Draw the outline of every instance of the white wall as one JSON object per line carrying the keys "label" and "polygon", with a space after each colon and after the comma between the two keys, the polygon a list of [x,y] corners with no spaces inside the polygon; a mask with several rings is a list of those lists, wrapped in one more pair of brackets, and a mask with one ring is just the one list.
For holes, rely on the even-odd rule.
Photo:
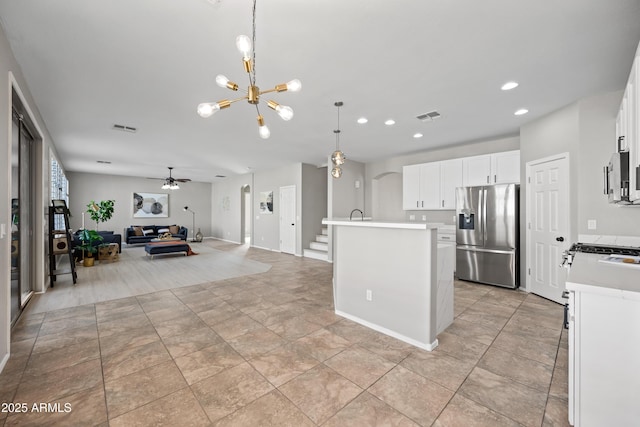
{"label": "white wall", "polygon": [[[352,160],[348,160],[342,167],[342,176],[338,179],[333,178],[330,174],[330,168],[327,173],[329,205],[328,203],[328,215],[332,218],[348,218],[353,209],[360,209],[367,215],[371,215],[371,209],[365,210],[365,164]],[[359,182],[359,188],[357,188],[357,182]],[[331,163],[329,158],[329,165]]]}
{"label": "white wall", "polygon": [[[68,172],[67,177],[69,181],[69,207],[72,215],[71,226],[75,231],[82,227],[82,212],[86,212],[87,204],[92,200],[98,202],[102,200],[115,200],[114,214],[111,220],[99,225],[99,230],[112,230],[117,234],[123,234],[124,243],[124,229],[132,225],[170,225],[175,224],[187,227],[189,231],[189,238],[193,236],[193,215],[183,210],[185,205],[195,212],[196,232],[199,227],[205,237],[211,236],[211,183],[192,182],[181,184],[178,190],[161,190],[162,181],[136,177],[117,176],[76,172]],[[133,192],[160,193],[169,193],[169,216],[165,218],[133,218],[133,196]],[[85,228],[96,229],[96,224],[91,220],[89,215],[85,213]]]}
{"label": "white wall", "polygon": [[[211,207],[212,214],[211,221],[211,236],[220,239],[236,243],[244,243],[244,236],[241,236],[241,223],[243,219],[241,208],[243,193],[243,189],[246,185],[250,185],[252,204],[255,196],[255,189],[253,183],[254,178],[253,173],[239,176],[226,178],[219,182],[212,184],[211,199],[212,206]],[[252,216],[250,226],[253,240],[253,218]]]}
{"label": "white wall", "polygon": [[[34,232],[34,246],[36,250],[33,288],[43,292],[48,274],[45,268],[44,207],[49,204],[48,187],[48,163],[50,150],[55,151],[52,141],[18,65],[14,57],[4,31],[0,25],[0,74],[2,83],[0,86],[0,172],[0,190],[0,223],[9,229],[11,215],[10,204],[12,179],[11,174],[11,124],[12,86],[21,94],[23,103],[30,113],[31,117],[43,141],[37,143],[39,165],[33,172],[36,203],[33,214],[36,220],[36,226]],[[11,246],[10,233],[0,239],[0,371],[4,368],[10,349],[10,262]]]}
{"label": "white wall", "polygon": [[309,248],[310,242],[315,241],[315,236],[321,232],[322,227],[321,220],[327,216],[327,167],[318,167],[303,163],[302,168],[301,202],[302,216],[301,226],[302,238],[302,248]]}

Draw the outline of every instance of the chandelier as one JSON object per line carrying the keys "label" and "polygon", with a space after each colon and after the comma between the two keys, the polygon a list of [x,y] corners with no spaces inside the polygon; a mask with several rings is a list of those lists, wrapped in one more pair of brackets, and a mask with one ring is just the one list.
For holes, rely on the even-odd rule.
{"label": "chandelier", "polygon": [[[283,84],[278,84],[274,88],[261,91],[256,84],[255,65],[255,34],[256,0],[254,0],[252,12],[252,39],[245,35],[241,35],[236,38],[236,46],[243,56],[243,63],[244,69],[249,78],[249,85],[247,90],[239,89],[238,84],[229,80],[225,75],[220,75],[216,76],[216,82],[218,86],[235,91],[239,90],[247,94],[243,96],[235,99],[224,99],[215,103],[211,102],[202,103],[198,105],[197,110],[198,114],[204,118],[209,117],[219,110],[227,108],[233,103],[243,100],[247,100],[249,104],[255,105],[256,109],[259,134],[263,139],[269,138],[270,132],[259,109],[260,96],[268,93],[288,91],[296,92],[301,89],[301,80],[295,79]],[[277,112],[281,118],[286,121],[290,120],[293,116],[293,111],[291,107],[279,104],[273,100],[269,100],[266,105]]]}
{"label": "chandelier", "polygon": [[334,130],[334,134],[336,135],[336,147],[335,151],[331,154],[331,160],[334,166],[331,171],[332,176],[337,179],[341,177],[342,173],[342,169],[340,166],[346,162],[346,157],[342,151],[340,151],[339,145],[340,123],[339,116],[340,107],[343,106],[343,102],[338,101],[333,104],[337,107],[338,115],[338,129]]}

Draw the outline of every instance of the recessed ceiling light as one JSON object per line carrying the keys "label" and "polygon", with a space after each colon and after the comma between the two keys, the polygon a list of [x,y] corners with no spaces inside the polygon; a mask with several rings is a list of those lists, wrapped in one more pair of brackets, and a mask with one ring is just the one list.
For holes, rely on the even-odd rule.
{"label": "recessed ceiling light", "polygon": [[368,122],[368,119],[366,117],[362,117],[357,120],[357,123],[362,124],[364,124]]}
{"label": "recessed ceiling light", "polygon": [[416,139],[424,137],[423,136],[423,134],[421,133],[415,133],[413,136],[413,138],[417,138]]}
{"label": "recessed ceiling light", "polygon": [[517,82],[511,81],[506,83],[500,88],[504,91],[510,90],[515,88],[519,85]]}
{"label": "recessed ceiling light", "polygon": [[385,121],[385,125],[390,126],[395,124],[395,121],[393,119],[389,119]]}
{"label": "recessed ceiling light", "polygon": [[523,115],[528,113],[529,111],[530,110],[526,109],[522,108],[524,109],[520,109],[516,111],[515,111],[514,115]]}

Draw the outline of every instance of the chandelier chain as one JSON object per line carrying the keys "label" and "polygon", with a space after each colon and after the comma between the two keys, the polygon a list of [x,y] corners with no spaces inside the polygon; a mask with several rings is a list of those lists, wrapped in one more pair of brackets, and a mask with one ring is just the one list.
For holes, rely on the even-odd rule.
{"label": "chandelier chain", "polygon": [[256,85],[256,56],[255,51],[256,51],[255,47],[256,43],[256,6],[257,0],[253,0],[252,19],[252,56],[253,66],[250,79],[252,85]]}

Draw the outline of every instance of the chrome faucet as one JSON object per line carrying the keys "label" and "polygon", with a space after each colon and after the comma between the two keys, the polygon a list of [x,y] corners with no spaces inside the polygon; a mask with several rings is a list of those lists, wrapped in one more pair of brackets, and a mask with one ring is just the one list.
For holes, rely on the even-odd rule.
{"label": "chrome faucet", "polygon": [[364,216],[363,211],[362,211],[359,209],[353,209],[350,214],[350,221],[352,220],[352,216],[355,211],[360,212],[361,216],[361,220],[364,221]]}

